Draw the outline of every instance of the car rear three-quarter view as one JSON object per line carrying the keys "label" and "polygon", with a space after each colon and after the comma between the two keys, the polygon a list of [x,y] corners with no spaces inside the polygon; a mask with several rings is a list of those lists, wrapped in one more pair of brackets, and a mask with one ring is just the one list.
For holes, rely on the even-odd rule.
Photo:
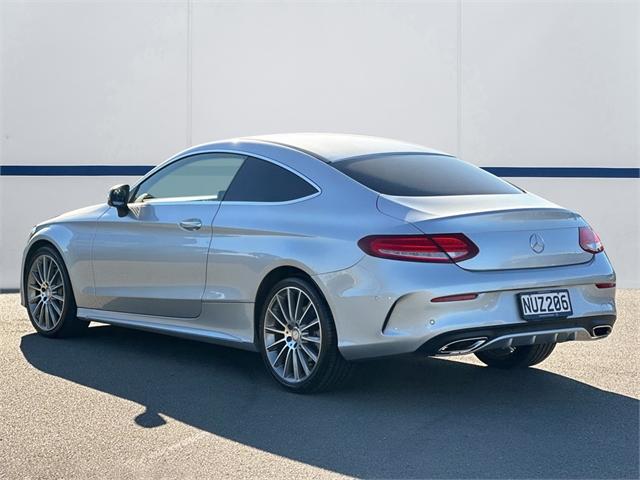
{"label": "car rear three-quarter view", "polygon": [[23,258],[22,301],[37,332],[52,338],[83,332],[90,321],[126,326],[259,351],[271,376],[291,391],[306,392],[329,388],[349,377],[350,361],[400,354],[447,356],[473,353],[488,366],[506,368],[533,366],[548,357],[558,343],[574,340],[594,340],[609,336],[615,321],[615,274],[598,236],[579,214],[558,206],[455,157],[420,146],[382,138],[332,134],[280,134],[220,141],[187,149],[155,168],[134,185],[118,185],[109,192],[108,202],[61,215],[33,228]]}

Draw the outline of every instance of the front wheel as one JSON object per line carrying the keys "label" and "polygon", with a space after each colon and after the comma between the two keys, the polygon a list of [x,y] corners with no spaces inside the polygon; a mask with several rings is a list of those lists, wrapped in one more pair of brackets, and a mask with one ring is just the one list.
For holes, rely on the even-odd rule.
{"label": "front wheel", "polygon": [[476,357],[488,366],[505,369],[516,368],[523,368],[535,365],[545,360],[554,350],[556,343],[549,343],[547,344],[541,344],[482,351],[475,353]]}
{"label": "front wheel", "polygon": [[331,313],[326,303],[313,284],[301,278],[293,277],[278,282],[270,291],[264,303],[260,317],[259,332],[259,342],[263,359],[272,376],[283,386],[289,390],[299,393],[326,390],[339,384],[348,376],[349,365],[339,352],[337,346],[337,334]]}
{"label": "front wheel", "polygon": [[37,249],[29,258],[24,283],[25,296],[29,318],[32,324],[38,333],[47,337],[62,337],[74,335],[86,330],[89,323],[76,318],[76,305],[71,286],[70,279],[62,258],[56,250],[48,246],[44,246]]}

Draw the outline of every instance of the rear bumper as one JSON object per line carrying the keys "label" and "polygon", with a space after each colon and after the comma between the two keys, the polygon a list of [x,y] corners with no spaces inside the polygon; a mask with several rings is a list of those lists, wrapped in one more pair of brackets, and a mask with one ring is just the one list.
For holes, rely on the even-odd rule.
{"label": "rear bumper", "polygon": [[416,352],[432,356],[446,356],[468,354],[486,350],[549,343],[559,343],[578,340],[582,341],[597,340],[605,338],[610,334],[616,319],[616,315],[599,315],[589,317],[537,322],[529,322],[522,324],[504,325],[486,328],[475,328],[459,330],[442,334],[432,338],[422,345]]}
{"label": "rear bumper", "polygon": [[[598,289],[594,284],[615,282],[615,274],[605,254],[596,254],[590,262],[571,266],[531,269],[474,272],[465,270],[453,264],[429,264],[388,260],[367,256],[352,268],[314,277],[326,297],[333,313],[338,335],[338,347],[346,359],[361,359],[414,352],[419,350],[431,355],[438,352],[429,349],[435,339],[461,332],[485,329],[492,331],[513,328],[516,333],[526,333],[533,330],[548,331],[574,329],[558,335],[555,341],[592,339],[592,328],[598,321],[611,326],[616,319],[615,288]],[[569,291],[574,314],[554,326],[548,321],[526,321],[521,318],[517,300],[517,293],[562,287]],[[479,296],[474,300],[439,303],[431,302],[432,298],[476,292]],[[491,333],[488,340],[499,338]],[[517,341],[532,341],[520,337]]]}

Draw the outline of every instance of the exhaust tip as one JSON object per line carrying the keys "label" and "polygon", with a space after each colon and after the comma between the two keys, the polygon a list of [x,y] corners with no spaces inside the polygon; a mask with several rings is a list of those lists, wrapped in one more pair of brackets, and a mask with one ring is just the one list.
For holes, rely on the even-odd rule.
{"label": "exhaust tip", "polygon": [[602,338],[607,336],[611,333],[612,329],[613,328],[609,325],[599,325],[601,326],[597,326],[593,327],[592,332],[592,336],[598,338]]}
{"label": "exhaust tip", "polygon": [[465,354],[470,353],[478,348],[488,341],[488,337],[475,337],[473,338],[463,339],[451,342],[441,347],[438,351],[439,354],[444,355],[461,355]]}

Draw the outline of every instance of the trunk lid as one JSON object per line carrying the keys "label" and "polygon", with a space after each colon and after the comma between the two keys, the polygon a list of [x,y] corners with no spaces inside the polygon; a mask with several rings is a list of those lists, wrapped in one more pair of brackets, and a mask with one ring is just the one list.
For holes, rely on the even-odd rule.
{"label": "trunk lid", "polygon": [[474,271],[536,268],[571,265],[591,261],[593,254],[583,251],[579,244],[579,227],[588,225],[579,215],[529,193],[515,194],[424,197],[400,197],[381,195],[378,200],[378,208],[382,213],[414,224],[418,229],[427,234],[444,233],[463,233],[477,245],[479,252],[474,258],[457,263],[461,268]]}

